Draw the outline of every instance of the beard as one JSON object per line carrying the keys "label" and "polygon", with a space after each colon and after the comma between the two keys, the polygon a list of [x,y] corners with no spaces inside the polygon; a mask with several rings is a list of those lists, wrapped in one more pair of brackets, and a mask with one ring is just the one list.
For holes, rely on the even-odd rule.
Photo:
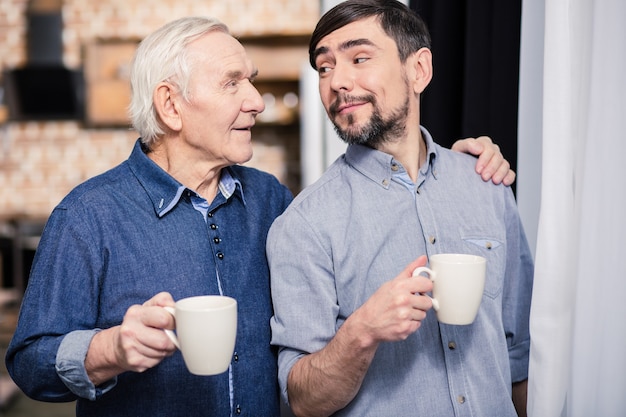
{"label": "beard", "polygon": [[[340,97],[329,109],[329,114],[335,130],[339,137],[347,144],[356,144],[365,145],[377,149],[381,144],[391,141],[402,135],[406,127],[406,121],[409,108],[409,99],[408,94],[402,105],[392,111],[387,118],[383,118],[381,110],[374,96],[368,94],[367,96],[355,97],[346,96]],[[355,126],[355,118],[353,114],[346,115],[347,124],[347,128],[340,127],[336,120],[338,106],[343,103],[356,102],[358,101],[365,102],[370,102],[374,110],[368,122],[361,127]]]}

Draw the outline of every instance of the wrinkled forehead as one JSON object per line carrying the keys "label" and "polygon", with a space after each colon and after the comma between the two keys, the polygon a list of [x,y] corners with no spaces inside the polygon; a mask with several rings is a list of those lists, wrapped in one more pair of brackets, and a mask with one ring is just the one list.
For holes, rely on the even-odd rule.
{"label": "wrinkled forehead", "polygon": [[256,68],[249,57],[244,47],[236,38],[229,34],[219,31],[215,31],[206,34],[189,44],[188,49],[188,53],[192,64],[199,63],[213,67],[217,72],[232,71],[240,71],[246,76],[251,75],[248,73],[256,72]]}

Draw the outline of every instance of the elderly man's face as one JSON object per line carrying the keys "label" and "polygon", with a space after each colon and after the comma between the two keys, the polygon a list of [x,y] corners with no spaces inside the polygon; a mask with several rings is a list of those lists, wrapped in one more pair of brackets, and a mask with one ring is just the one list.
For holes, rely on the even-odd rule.
{"label": "elderly man's face", "polygon": [[220,167],[244,163],[252,158],[251,129],[255,123],[255,116],[264,110],[264,104],[261,96],[252,83],[257,72],[241,44],[230,35],[216,31],[207,34],[191,43],[188,48],[192,64],[192,73],[189,86],[189,103],[183,102],[181,110],[183,123],[182,135],[187,144],[205,155],[207,160],[216,161]]}

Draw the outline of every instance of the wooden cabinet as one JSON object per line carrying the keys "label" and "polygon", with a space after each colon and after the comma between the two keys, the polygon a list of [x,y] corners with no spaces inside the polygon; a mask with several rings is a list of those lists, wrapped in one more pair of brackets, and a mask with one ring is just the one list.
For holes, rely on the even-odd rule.
{"label": "wooden cabinet", "polygon": [[85,53],[86,106],[85,119],[87,125],[94,126],[126,126],[130,124],[127,113],[130,97],[129,72],[131,61],[139,41],[99,41],[85,46]]}

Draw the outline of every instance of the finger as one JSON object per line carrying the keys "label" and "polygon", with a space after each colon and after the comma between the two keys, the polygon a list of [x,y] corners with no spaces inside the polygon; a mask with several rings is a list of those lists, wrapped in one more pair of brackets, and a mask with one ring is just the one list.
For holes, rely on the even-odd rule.
{"label": "finger", "polygon": [[175,329],[175,319],[173,315],[162,307],[148,307],[143,310],[142,316],[142,324],[148,328],[152,328],[160,330],[165,329],[171,330]]}
{"label": "finger", "polygon": [[493,144],[492,146],[486,147],[483,153],[478,156],[478,160],[476,164],[476,172],[480,174],[484,181],[489,180],[492,176],[502,164],[504,160],[499,148],[498,145]]}
{"label": "finger", "polygon": [[423,275],[418,275],[411,278],[411,285],[409,290],[413,294],[421,295],[425,293],[432,292],[433,284],[431,279]]}
{"label": "finger", "polygon": [[125,350],[131,349],[137,345],[144,345],[150,348],[158,350],[174,350],[174,345],[163,331],[163,329],[174,329],[174,317],[162,307],[148,307],[135,305],[130,307],[125,315],[119,330],[122,344]]}
{"label": "finger", "polygon": [[422,255],[413,261],[401,272],[401,276],[406,277],[412,277],[413,272],[416,268],[427,265],[427,259],[426,255]]}
{"label": "finger", "polygon": [[122,325],[120,328],[120,342],[123,360],[132,369],[141,371],[154,366],[166,357],[172,354],[176,348],[162,330],[149,328],[139,328],[128,325]]}
{"label": "finger", "polygon": [[515,171],[511,170],[509,170],[506,175],[502,181],[503,184],[509,186],[514,183],[516,178],[516,174]]}
{"label": "finger", "polygon": [[157,329],[149,329],[142,333],[140,341],[138,339],[137,351],[141,354],[149,358],[154,358],[156,359],[163,358],[170,355],[175,352],[176,348],[172,341],[167,336],[164,331]]}
{"label": "finger", "polygon": [[509,162],[503,159],[502,163],[500,165],[491,177],[492,182],[497,185],[501,183],[506,176],[507,176],[510,171],[511,173]]}
{"label": "finger", "polygon": [[167,292],[160,292],[147,301],[142,305],[147,306],[173,306],[175,303],[171,294]]}
{"label": "finger", "polygon": [[485,148],[481,142],[474,138],[467,138],[461,139],[456,141],[451,148],[454,151],[463,153],[467,153],[471,154],[475,156],[479,155]]}

